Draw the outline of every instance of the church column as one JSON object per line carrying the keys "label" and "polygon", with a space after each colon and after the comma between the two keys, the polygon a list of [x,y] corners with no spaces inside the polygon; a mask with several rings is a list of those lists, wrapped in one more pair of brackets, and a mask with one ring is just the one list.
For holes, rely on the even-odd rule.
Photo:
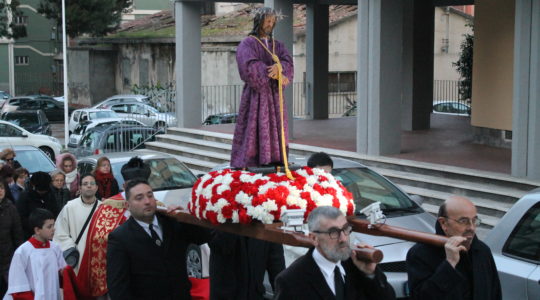
{"label": "church column", "polygon": [[512,123],[512,176],[525,177],[532,179],[540,179],[540,0],[522,0],[516,1],[515,18],[514,55],[514,81]]}
{"label": "church column", "polygon": [[357,100],[357,152],[372,155],[396,154],[400,152],[401,140],[401,124],[402,60],[402,36],[403,0],[358,0],[358,80],[357,89],[358,93]]}
{"label": "church column", "polygon": [[402,118],[401,122],[403,130],[421,130],[430,128],[430,118],[432,109],[433,101],[434,57],[433,53],[434,39],[434,15],[435,9],[431,1],[421,0],[413,0],[411,1],[404,1],[403,30],[403,85]]}
{"label": "church column", "polygon": [[308,111],[313,119],[327,119],[329,115],[328,82],[329,58],[329,6],[327,5],[308,3],[306,15],[306,84],[306,96]]}
{"label": "church column", "polygon": [[[274,37],[285,45],[291,56],[293,56],[293,3],[289,0],[265,0],[263,4],[267,7],[271,7],[284,16],[284,18],[278,22],[274,30]],[[284,89],[283,95],[287,104],[288,116],[288,135],[291,140],[293,136],[293,82],[289,86]],[[294,76],[301,76],[301,74],[296,74],[295,72]]]}
{"label": "church column", "polygon": [[187,2],[175,1],[176,56],[175,63],[176,87],[176,116],[179,127],[199,127],[202,123],[201,94],[201,38],[200,15],[200,2]]}

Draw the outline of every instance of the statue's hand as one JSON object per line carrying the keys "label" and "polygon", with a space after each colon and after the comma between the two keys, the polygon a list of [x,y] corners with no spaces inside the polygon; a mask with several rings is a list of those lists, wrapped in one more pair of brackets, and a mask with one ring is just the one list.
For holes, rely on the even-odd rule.
{"label": "statue's hand", "polygon": [[282,77],[282,85],[285,86],[286,86],[290,83],[287,77],[283,76]]}
{"label": "statue's hand", "polygon": [[269,77],[273,79],[278,79],[278,75],[279,71],[277,64],[273,64],[272,66],[267,67],[268,74],[268,78]]}

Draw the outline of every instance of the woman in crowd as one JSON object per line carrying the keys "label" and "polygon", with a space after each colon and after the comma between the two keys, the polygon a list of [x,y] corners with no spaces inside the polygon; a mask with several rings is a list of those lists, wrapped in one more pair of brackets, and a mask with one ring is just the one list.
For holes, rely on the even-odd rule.
{"label": "woman in crowd", "polygon": [[0,160],[2,160],[14,170],[21,167],[21,164],[16,160],[15,159],[16,155],[15,151],[11,148],[4,148],[0,153]]}
{"label": "woman in crowd", "polygon": [[73,154],[69,153],[63,153],[58,156],[56,160],[56,164],[57,168],[65,174],[65,185],[69,192],[69,199],[73,199],[79,196],[80,191],[79,190],[79,175],[77,171],[77,162],[76,158]]}
{"label": "woman in crowd", "polygon": [[29,171],[25,168],[19,168],[17,169],[16,169],[13,175],[13,181],[9,186],[14,201],[17,202],[19,198],[21,193],[25,191],[27,187],[26,184],[26,180],[28,179],[29,175]]}
{"label": "woman in crowd", "polygon": [[51,189],[56,200],[57,206],[60,211],[61,211],[68,201],[71,200],[70,195],[70,191],[66,188],[65,183],[65,175],[62,171],[58,170],[51,171],[51,177],[52,181],[51,185]]}
{"label": "woman in crowd", "polygon": [[0,296],[4,295],[7,290],[8,273],[11,260],[15,250],[23,241],[23,231],[19,215],[13,203],[6,198],[6,186],[2,183],[6,182],[4,178],[0,178],[0,203],[0,284]]}
{"label": "woman in crowd", "polygon": [[106,199],[119,193],[119,188],[117,180],[114,178],[110,162],[110,160],[105,156],[98,159],[96,167],[94,171],[94,175],[98,186],[98,190],[97,194],[99,199]]}

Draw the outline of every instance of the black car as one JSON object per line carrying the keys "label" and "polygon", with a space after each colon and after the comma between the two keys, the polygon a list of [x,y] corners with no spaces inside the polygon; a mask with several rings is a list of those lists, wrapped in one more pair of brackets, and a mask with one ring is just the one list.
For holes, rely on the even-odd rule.
{"label": "black car", "polygon": [[137,149],[144,149],[145,147],[144,142],[155,141],[155,135],[162,132],[154,128],[150,127],[133,126],[121,124],[117,124],[107,127],[98,127],[87,130],[83,137],[81,139],[76,150],[74,152],[77,157],[84,157],[95,154],[99,154],[113,152],[131,151]]}
{"label": "black car", "polygon": [[50,135],[52,134],[51,127],[48,118],[42,110],[15,110],[17,111],[6,112],[1,115],[1,119],[9,122],[19,126],[27,130],[32,133]]}
{"label": "black car", "polygon": [[[60,102],[49,96],[43,95],[31,95],[29,96],[24,96],[12,98],[6,101],[2,107],[2,113],[19,110],[35,110],[39,109],[43,110],[48,119],[52,122],[64,120],[64,103]],[[75,109],[69,106],[68,113],[70,114]]]}
{"label": "black car", "polygon": [[226,124],[235,123],[236,123],[236,118],[237,120],[238,114],[236,113],[224,113],[222,114],[217,114],[208,116],[203,123],[203,125]]}

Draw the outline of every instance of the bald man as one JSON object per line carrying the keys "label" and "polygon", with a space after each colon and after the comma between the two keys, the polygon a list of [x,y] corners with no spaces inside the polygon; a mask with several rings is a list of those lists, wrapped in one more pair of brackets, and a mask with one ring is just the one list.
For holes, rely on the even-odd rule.
{"label": "bald man", "polygon": [[408,282],[411,295],[411,299],[464,300],[470,299],[479,300],[493,300],[502,298],[500,282],[492,254],[488,246],[476,237],[476,228],[480,223],[475,205],[466,197],[454,196],[445,201],[439,209],[437,222],[435,226],[437,234],[449,237],[448,241],[443,248],[420,243],[411,248],[407,255]]}

